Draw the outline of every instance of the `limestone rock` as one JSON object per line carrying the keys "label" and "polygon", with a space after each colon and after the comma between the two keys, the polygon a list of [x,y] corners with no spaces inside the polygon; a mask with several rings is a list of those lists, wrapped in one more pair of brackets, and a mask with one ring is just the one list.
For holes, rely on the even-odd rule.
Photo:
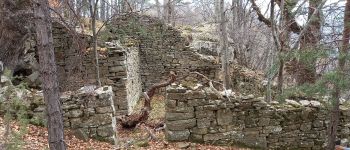
{"label": "limestone rock", "polygon": [[298,102],[302,105],[302,106],[307,107],[311,105],[310,101],[306,100],[302,100]]}
{"label": "limestone rock", "polygon": [[196,119],[189,119],[187,120],[183,120],[171,121],[167,121],[167,127],[171,130],[178,131],[188,129],[194,127],[196,124]]}
{"label": "limestone rock", "polygon": [[300,107],[301,105],[301,104],[293,100],[286,99],[285,101],[286,103],[295,107]]}
{"label": "limestone rock", "polygon": [[173,120],[184,120],[194,118],[195,114],[194,116],[194,112],[184,113],[172,113],[170,112],[165,114],[167,115],[165,116],[166,120],[172,121]]}
{"label": "limestone rock", "polygon": [[101,126],[97,128],[97,135],[103,137],[109,137],[113,136],[113,132],[114,132],[112,127],[111,125],[107,125],[105,126]]}
{"label": "limestone rock", "polygon": [[218,110],[217,115],[217,121],[218,125],[228,125],[232,123],[232,113],[230,109],[220,109],[222,110]]}
{"label": "limestone rock", "polygon": [[311,106],[314,107],[318,108],[321,107],[321,103],[319,101],[315,101],[313,100],[311,101],[310,102]]}
{"label": "limestone rock", "polygon": [[188,129],[187,130],[177,131],[166,130],[165,133],[166,139],[170,141],[184,141],[189,139],[190,133]]}

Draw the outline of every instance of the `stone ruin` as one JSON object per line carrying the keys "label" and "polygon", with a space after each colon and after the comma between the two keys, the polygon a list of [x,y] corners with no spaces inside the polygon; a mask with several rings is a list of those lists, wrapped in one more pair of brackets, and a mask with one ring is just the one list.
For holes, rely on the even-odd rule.
{"label": "stone ruin", "polygon": [[[259,97],[252,95],[241,95],[233,93],[220,93],[208,85],[208,81],[204,82],[201,76],[195,76],[199,83],[194,86],[189,86],[177,83],[167,88],[166,101],[166,128],[165,132],[167,140],[172,141],[186,141],[211,144],[224,145],[241,145],[261,149],[296,149],[300,150],[319,149],[325,149],[327,137],[327,128],[329,121],[328,101],[302,100],[286,100],[284,104],[274,101],[267,103],[263,97]],[[339,129],[340,131],[338,136],[345,144],[349,144],[350,136],[350,109],[347,104],[340,105],[341,111]]]}
{"label": "stone ruin", "polygon": [[[159,20],[148,16],[142,16],[134,14],[130,14],[114,19],[106,28],[106,32],[100,33],[108,36],[108,42],[99,51],[99,58],[100,74],[102,85],[112,86],[115,95],[114,102],[117,114],[130,114],[137,102],[140,98],[140,94],[152,85],[166,78],[170,71],[175,71],[179,76],[183,75],[187,72],[194,71],[202,73],[211,78],[217,78],[220,66],[215,61],[213,57],[201,55],[192,48],[185,45],[187,39],[182,37],[180,31],[166,25]],[[54,32],[55,51],[61,88],[63,91],[70,90],[75,90],[79,87],[96,83],[96,74],[94,54],[90,48],[83,52],[72,45],[72,37],[67,37],[67,29],[57,24],[54,27]],[[164,89],[159,90],[164,93]]]}
{"label": "stone ruin", "polygon": [[[220,65],[215,57],[204,53],[199,49],[189,46],[186,37],[181,36],[181,32],[174,28],[168,26],[159,20],[148,16],[142,16],[134,14],[130,14],[116,18],[108,25],[102,34],[107,37],[108,42],[100,44],[99,51],[99,58],[100,74],[102,85],[108,87],[108,90],[101,93],[101,89],[96,90],[93,88],[88,91],[81,92],[80,87],[92,87],[91,85],[96,84],[96,73],[94,53],[89,46],[88,39],[92,37],[72,33],[65,27],[59,23],[53,23],[53,33],[55,53],[58,72],[59,83],[61,91],[68,91],[64,93],[61,98],[63,106],[65,126],[71,128],[80,133],[84,136],[110,139],[111,123],[110,114],[121,115],[130,114],[139,99],[142,92],[152,85],[166,78],[170,71],[175,71],[180,77],[186,75],[190,72],[198,72],[206,76],[211,79],[219,80]],[[38,65],[36,55],[35,38],[30,38],[26,43],[26,57],[24,62],[27,64],[19,74],[25,75],[28,82],[34,87],[39,84],[38,75]],[[34,101],[32,109],[33,117],[43,118],[44,104],[42,101]],[[172,125],[168,123],[167,133],[176,132],[181,128],[181,121]],[[190,127],[180,131],[186,134],[179,138],[175,138],[175,140],[187,140],[191,136],[196,134],[190,133]],[[187,118],[191,127],[195,127],[197,123],[194,118]],[[168,112],[167,117],[167,121],[180,120],[184,118],[177,118],[175,113],[175,118],[169,120],[169,115],[174,115]],[[161,88],[158,93],[163,94],[171,92]],[[175,100],[176,107],[186,103]],[[192,108],[187,117],[194,117]],[[233,74],[238,74],[237,70],[243,70],[239,68],[233,70]],[[177,126],[180,125],[179,129],[172,129],[171,126]],[[237,81],[237,76],[232,78],[233,83]],[[175,137],[168,136],[170,141]],[[185,115],[181,113],[175,112],[179,115]],[[192,84],[194,80],[186,84]],[[78,91],[74,92],[69,93],[69,91]]]}

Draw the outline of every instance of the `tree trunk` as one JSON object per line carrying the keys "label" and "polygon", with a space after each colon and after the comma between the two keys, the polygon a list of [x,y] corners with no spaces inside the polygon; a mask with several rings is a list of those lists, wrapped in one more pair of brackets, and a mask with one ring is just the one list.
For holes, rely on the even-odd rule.
{"label": "tree trunk", "polygon": [[99,87],[101,87],[100,73],[99,66],[99,54],[97,50],[97,39],[96,26],[96,22],[97,6],[98,0],[89,0],[90,4],[90,12],[92,21],[91,26],[93,34],[92,40],[93,44],[93,49],[95,56],[95,62],[96,76],[96,80]]}
{"label": "tree trunk", "polygon": [[149,116],[149,114],[152,108],[151,107],[151,101],[156,91],[157,90],[162,87],[165,87],[175,82],[176,81],[176,77],[175,72],[170,72],[170,74],[168,80],[163,82],[157,83],[151,86],[147,91],[143,93],[145,98],[144,104],[142,109],[140,113],[136,113],[129,115],[131,116],[125,116],[119,117],[117,118],[119,125],[120,123],[122,127],[127,128],[132,128],[136,127],[136,125],[143,122],[147,120]]}
{"label": "tree trunk", "polygon": [[104,1],[100,1],[100,9],[101,7],[100,12],[100,19],[102,20],[106,20],[106,3]]}
{"label": "tree trunk", "polygon": [[36,19],[35,22],[36,35],[38,55],[39,55],[39,61],[42,84],[43,93],[46,104],[48,133],[48,138],[49,146],[51,150],[65,150],[66,146],[64,140],[64,129],[62,116],[61,103],[59,99],[59,90],[57,76],[53,44],[50,13],[49,10],[49,5],[47,0],[39,0],[37,4],[35,4],[34,14]]}
{"label": "tree trunk", "polygon": [[215,8],[214,13],[214,20],[215,22],[219,22],[221,18],[220,15],[221,17],[220,6],[221,0],[215,0],[214,3],[214,8],[215,6],[214,10]]}
{"label": "tree trunk", "polygon": [[224,0],[220,0],[220,24],[219,28],[221,36],[220,43],[222,69],[223,74],[223,78],[224,88],[229,89],[230,87],[230,78],[229,71],[228,56],[228,52],[227,48],[228,40],[226,28],[227,25],[224,7]]}
{"label": "tree trunk", "polygon": [[[340,78],[340,79],[344,79],[345,75],[345,69],[346,57],[348,54],[349,43],[350,35],[350,0],[347,0],[345,8],[344,25],[343,35],[342,40],[342,45],[339,56],[338,65],[338,70]],[[338,84],[334,87],[336,88],[334,94],[333,92],[333,96],[334,104],[331,113],[330,125],[328,131],[328,149],[334,149],[337,132],[337,128],[339,123],[339,114],[340,116],[339,107],[339,102],[341,91],[341,86],[340,88]]]}
{"label": "tree trunk", "polygon": [[154,0],[156,1],[156,5],[157,13],[158,18],[161,18],[161,8],[159,0]]}
{"label": "tree trunk", "polygon": [[110,12],[111,8],[110,10],[110,5],[108,3],[106,6],[106,15],[105,20],[108,20],[110,17],[111,12],[110,14]]}
{"label": "tree trunk", "polygon": [[300,85],[307,83],[315,83],[316,79],[316,60],[307,61],[303,60],[305,59],[303,55],[303,54],[311,51],[315,51],[317,49],[317,45],[320,40],[320,30],[321,26],[320,21],[320,13],[317,12],[316,15],[312,16],[320,1],[316,0],[309,0],[309,5],[308,19],[310,20],[310,24],[308,28],[306,28],[306,31],[304,35],[301,35],[302,37],[300,42],[301,56],[302,54],[301,61],[298,62],[297,80],[297,84]]}

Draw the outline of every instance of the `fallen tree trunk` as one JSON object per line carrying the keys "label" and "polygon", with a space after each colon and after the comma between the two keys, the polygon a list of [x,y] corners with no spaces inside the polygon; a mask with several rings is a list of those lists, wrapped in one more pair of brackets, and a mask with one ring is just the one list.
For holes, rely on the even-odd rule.
{"label": "fallen tree trunk", "polygon": [[145,122],[148,118],[151,110],[152,109],[150,104],[152,99],[155,94],[156,90],[162,87],[165,87],[175,82],[176,81],[176,77],[175,72],[170,72],[169,78],[165,81],[163,82],[157,83],[150,87],[147,91],[143,93],[145,99],[143,108],[142,108],[141,112],[133,114],[120,117],[117,118],[119,125],[120,123],[123,128],[135,128],[137,124]]}

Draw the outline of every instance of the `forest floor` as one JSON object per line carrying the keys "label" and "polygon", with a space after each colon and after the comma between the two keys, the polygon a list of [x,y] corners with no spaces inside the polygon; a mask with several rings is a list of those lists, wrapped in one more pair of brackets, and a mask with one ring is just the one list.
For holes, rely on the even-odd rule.
{"label": "forest floor", "polygon": [[[164,132],[162,131],[154,132],[155,137],[156,135],[157,140],[147,140],[148,134],[146,129],[139,127],[132,130],[118,128],[118,133],[120,144],[125,149],[133,149],[156,150],[167,149],[171,150],[180,149],[189,149],[212,150],[222,150],[226,149],[235,150],[248,150],[236,147],[214,146],[203,144],[199,144],[184,142],[172,143],[165,140]],[[24,135],[20,136],[19,140],[13,141],[14,145],[18,146],[22,141],[22,145],[21,149],[36,150],[42,150],[49,149],[48,146],[47,139],[48,133],[45,127],[36,126],[28,124],[26,128],[26,131]],[[87,140],[82,140],[77,138],[73,135],[73,131],[66,129],[65,132],[65,141],[69,149],[80,150],[109,150],[114,149],[112,144],[91,139]],[[157,95],[152,102],[153,112],[156,113],[151,113],[150,118],[146,123],[152,130],[152,126],[161,123],[164,118],[165,113],[164,106],[163,98]],[[4,136],[5,131],[4,118],[0,117],[0,150],[2,150],[2,145],[4,141]],[[18,132],[20,129],[19,122],[11,122],[11,132]],[[136,109],[140,107],[142,105],[138,105]]]}

